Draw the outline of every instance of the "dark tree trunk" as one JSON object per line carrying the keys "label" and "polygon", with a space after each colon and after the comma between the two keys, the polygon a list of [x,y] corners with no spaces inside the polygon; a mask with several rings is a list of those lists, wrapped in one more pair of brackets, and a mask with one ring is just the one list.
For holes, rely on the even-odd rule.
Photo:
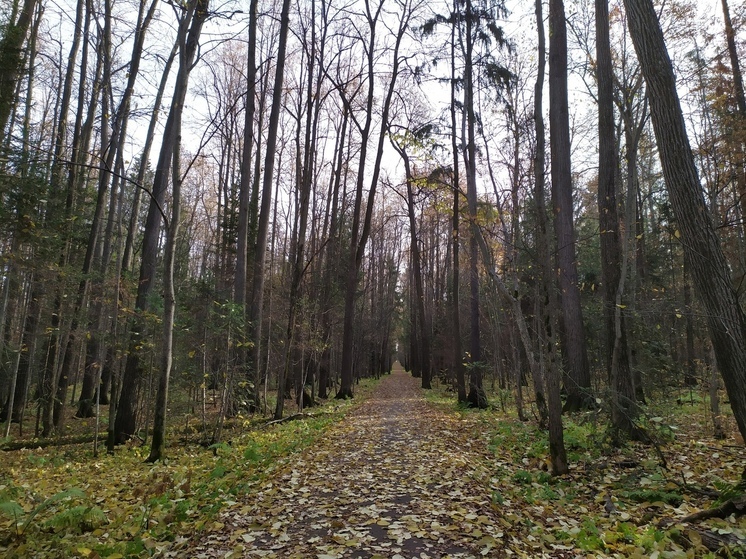
{"label": "dark tree trunk", "polygon": [[[549,249],[550,245],[550,236],[546,204],[545,125],[543,114],[543,94],[546,65],[546,47],[542,0],[535,0],[535,8],[538,36],[538,62],[537,75],[534,91],[534,122],[536,134],[536,150],[534,162],[534,196],[536,207],[537,230],[536,231],[537,257],[540,273],[540,319],[541,325],[540,338],[541,350],[540,357],[545,360],[545,375],[555,375],[560,378],[555,340],[555,331],[556,319],[559,311]],[[547,426],[549,418],[546,390],[547,384],[541,375],[533,374],[532,378],[535,398],[541,425]]]}
{"label": "dark tree trunk", "polygon": [[[149,299],[157,272],[158,242],[163,216],[163,209],[172,159],[178,139],[179,124],[186,94],[188,77],[196,54],[201,25],[197,25],[196,17],[203,21],[206,16],[206,5],[208,0],[197,0],[191,6],[189,18],[185,15],[179,27],[178,41],[184,41],[186,46],[176,78],[171,106],[164,130],[162,143],[151,192],[151,197],[143,236],[142,255],[137,294],[135,305],[136,317],[133,321],[130,332],[129,350],[122,380],[122,387],[117,407],[116,419],[110,430],[107,446],[111,449],[115,444],[122,444],[135,435],[139,388],[145,373],[145,365],[141,359],[141,348],[145,331],[144,313],[150,308]],[[196,12],[193,24],[189,27],[192,12]]]}
{"label": "dark tree trunk", "polygon": [[[551,263],[548,253],[549,239],[545,201],[545,129],[542,114],[542,94],[545,65],[545,41],[542,0],[536,0],[535,9],[538,37],[539,70],[535,87],[535,122],[537,138],[537,149],[534,173],[537,210],[539,255],[543,297],[541,318],[543,335],[540,339],[543,346],[540,351],[540,357],[544,359],[544,380],[535,370],[537,366],[532,364],[532,375],[534,380],[536,395],[540,413],[544,413],[548,424],[551,467],[553,475],[565,475],[568,471],[562,420],[561,385],[561,377],[556,348],[555,326],[558,322],[558,298],[552,278]],[[552,174],[554,175],[555,160],[552,156]],[[542,395],[546,393],[546,403],[542,402]],[[552,15],[550,15],[550,31],[552,28]],[[530,349],[527,344],[525,348],[529,356]],[[550,57],[550,72],[552,72],[552,61]],[[516,305],[516,312],[520,312],[520,306]]]}
{"label": "dark tree trunk", "polygon": [[[251,366],[254,371],[259,371],[261,360],[261,338],[263,315],[266,249],[269,225],[271,204],[271,193],[273,182],[277,139],[282,102],[285,58],[289,25],[289,14],[290,4],[289,0],[283,0],[280,22],[280,31],[277,60],[273,89],[272,104],[270,111],[262,189],[261,209],[259,215],[258,228],[252,267],[252,291],[249,324],[252,331],[252,338],[253,344],[251,356]],[[279,387],[284,383],[280,382]]]}
{"label": "dark tree trunk", "polygon": [[549,0],[549,50],[550,132],[552,195],[554,214],[554,226],[556,235],[559,284],[561,294],[563,347],[568,369],[565,379],[566,397],[565,410],[571,411],[590,406],[590,372],[586,347],[575,251],[575,234],[573,222],[573,188],[572,184],[567,72],[567,37],[564,4],[562,0]]}
{"label": "dark tree trunk", "polygon": [[[451,32],[451,95],[450,104],[452,153],[453,157],[452,182],[453,194],[452,219],[452,263],[451,306],[453,333],[452,332],[453,348],[452,360],[457,392],[458,403],[466,403],[467,399],[466,383],[463,362],[460,320],[460,242],[459,236],[461,189],[460,184],[459,161],[456,109],[456,91],[457,83],[456,79],[455,56],[457,39],[456,38],[456,26],[454,25]],[[454,13],[456,12],[458,0],[454,0]]]}
{"label": "dark tree trunk", "polygon": [[629,362],[625,321],[622,306],[627,257],[622,253],[627,244],[622,241],[616,183],[617,171],[617,150],[615,136],[613,85],[613,72],[609,33],[608,0],[595,0],[596,47],[597,59],[599,162],[597,195],[599,218],[602,283],[606,337],[607,372],[612,392],[611,422],[613,427],[618,433],[633,437],[638,436],[634,421],[637,415],[634,386]]}
{"label": "dark tree trunk", "polygon": [[175,98],[181,101],[175,111],[172,150],[172,182],[171,218],[168,224],[164,260],[163,300],[164,298],[162,352],[154,414],[153,435],[148,462],[154,462],[162,459],[165,452],[166,422],[169,384],[173,357],[173,334],[176,304],[174,282],[174,264],[181,217],[181,184],[182,180],[180,162],[181,130],[183,101],[188,87],[189,74],[193,67],[203,25],[209,16],[209,0],[194,0],[187,8],[187,13],[180,25],[179,42],[179,69],[175,86]]}
{"label": "dark tree trunk", "polygon": [[16,21],[6,26],[3,37],[0,43],[0,136],[3,134],[16,103],[15,93],[18,77],[20,73],[24,58],[23,51],[23,45],[31,23],[37,0],[24,0],[23,5]]}
{"label": "dark tree trunk", "polygon": [[718,365],[722,375],[740,433],[746,438],[746,319],[731,281],[730,270],[703,196],[676,88],[676,81],[661,29],[651,0],[625,0],[630,33],[648,88],[652,120],[666,184],[696,292],[703,304]]}
{"label": "dark tree trunk", "polygon": [[470,298],[469,389],[467,401],[471,407],[486,408],[488,403],[483,384],[483,373],[484,366],[481,360],[480,311],[479,295],[478,242],[476,166],[476,125],[473,66],[474,40],[472,27],[474,15],[472,0],[466,0],[465,29],[465,39],[466,45],[464,79],[464,107],[466,114],[466,127],[467,137],[463,152],[464,157],[467,186],[467,204],[470,223],[469,232],[469,278]]}
{"label": "dark tree trunk", "polygon": [[[362,130],[358,173],[353,214],[352,231],[348,253],[345,286],[344,312],[340,387],[335,397],[339,399],[344,399],[352,397],[355,330],[355,305],[358,277],[370,232],[375,199],[381,168],[381,163],[391,103],[394,92],[401,62],[399,55],[400,46],[409,25],[410,12],[402,13],[399,21],[392,53],[390,76],[381,112],[380,129],[370,180],[365,212],[362,216],[362,200],[366,175],[368,146],[373,118],[373,106],[376,95],[376,59],[377,49],[375,41],[377,28],[383,7],[382,0],[373,12],[368,5],[366,11],[370,34],[370,41],[367,47],[367,71],[368,88],[365,113],[365,124]],[[352,114],[348,99],[343,97],[343,101]]]}
{"label": "dark tree trunk", "polygon": [[[258,0],[252,0],[250,5],[247,58],[247,85],[240,178],[239,191],[239,204],[236,251],[236,265],[233,296],[235,304],[239,306],[243,323],[247,316],[247,287],[249,239],[250,204],[252,189],[252,168],[254,140],[254,119],[256,111],[256,43],[258,8]],[[258,408],[258,373],[248,370],[249,362],[249,353],[245,347],[236,348],[236,355],[242,375],[249,382],[253,383],[251,408]]]}
{"label": "dark tree trunk", "polygon": [[414,289],[414,316],[416,316],[416,326],[413,330],[412,334],[417,341],[414,351],[416,354],[421,375],[421,386],[425,389],[431,389],[431,368],[430,339],[425,307],[425,295],[423,285],[421,257],[417,232],[417,226],[415,214],[415,203],[413,187],[414,178],[412,174],[411,164],[409,156],[404,145],[398,145],[392,138],[392,144],[401,157],[404,163],[407,194],[406,200],[407,204],[407,212],[410,234],[410,251]]}

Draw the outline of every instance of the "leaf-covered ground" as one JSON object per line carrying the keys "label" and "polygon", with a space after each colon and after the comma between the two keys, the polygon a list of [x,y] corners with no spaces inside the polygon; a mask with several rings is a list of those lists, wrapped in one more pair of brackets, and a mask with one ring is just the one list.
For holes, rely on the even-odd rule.
{"label": "leaf-covered ground", "polygon": [[[206,448],[196,442],[201,438],[199,424],[172,428],[166,460],[155,464],[145,463],[149,449],[136,443],[117,449],[111,456],[103,452],[94,459],[90,443],[41,446],[31,439],[23,450],[0,451],[0,558],[64,559],[76,557],[119,559],[163,556],[168,550],[183,549],[191,536],[210,530],[217,513],[282,468],[292,456],[317,443],[329,427],[341,419],[354,403],[331,400],[301,420],[267,426],[264,418],[237,418],[224,432],[225,442]],[[86,429],[85,420],[71,422],[75,432]],[[360,389],[364,395],[369,386]],[[178,557],[188,557],[179,551]]]}
{"label": "leaf-covered ground", "polygon": [[[711,557],[701,539],[709,533],[731,543],[724,553],[743,553],[744,520],[733,518],[680,526],[679,519],[712,503],[713,480],[737,480],[746,456],[743,447],[728,441],[721,443],[689,436],[662,442],[667,469],[661,466],[661,456],[655,446],[632,445],[601,454],[601,439],[595,428],[569,420],[566,438],[572,462],[571,474],[557,480],[546,473],[546,436],[531,423],[522,423],[496,411],[476,412],[456,409],[450,396],[431,395],[427,403],[416,380],[399,370],[383,380],[375,392],[336,427],[322,444],[308,450],[281,473],[222,513],[209,534],[188,545],[188,555],[204,559],[220,557],[375,558],[519,557]],[[674,432],[662,426],[663,418],[656,416],[648,427],[659,435]]]}
{"label": "leaf-covered ground", "polygon": [[478,425],[427,403],[418,387],[418,382],[400,369],[383,379],[372,396],[355,408],[322,445],[306,452],[283,473],[220,515],[219,527],[190,550],[188,555],[200,558],[228,557],[369,558],[420,558],[498,556],[511,529],[510,523],[499,512],[485,486],[487,445],[474,429]]}
{"label": "leaf-covered ground", "polygon": [[[421,391],[419,381],[399,370],[383,378],[373,391],[359,389],[354,402],[331,402],[298,420],[268,426],[257,419],[225,434],[231,441],[206,449],[193,444],[171,444],[168,461],[154,465],[143,462],[147,449],[132,445],[93,460],[88,444],[9,452],[0,456],[0,557],[117,559],[155,557],[188,558],[291,557],[315,559],[534,557],[579,558],[650,558],[745,557],[746,516],[682,523],[686,515],[715,506],[716,492],[731,491],[746,463],[743,441],[712,439],[707,402],[696,393],[645,409],[642,420],[657,445],[630,443],[618,450],[607,445],[604,417],[599,409],[565,418],[565,439],[571,464],[571,474],[555,479],[547,471],[547,435],[532,421],[518,422],[513,409],[465,410],[454,405],[454,395],[443,390]],[[727,545],[717,553],[707,549],[714,541]]]}

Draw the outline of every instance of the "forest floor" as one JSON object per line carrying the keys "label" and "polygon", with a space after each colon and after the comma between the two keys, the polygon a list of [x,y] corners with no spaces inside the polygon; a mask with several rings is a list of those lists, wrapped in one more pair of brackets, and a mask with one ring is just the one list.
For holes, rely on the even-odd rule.
{"label": "forest floor", "polygon": [[[357,386],[354,401],[331,401],[278,424],[261,417],[236,418],[224,434],[224,442],[206,447],[199,417],[175,417],[166,459],[154,465],[143,462],[149,450],[136,440],[110,454],[93,455],[89,443],[42,446],[30,439],[25,449],[0,452],[0,557],[51,559],[74,557],[93,559],[165,558],[434,559],[495,557],[548,558],[689,558],[746,557],[746,517],[742,514],[685,522],[688,515],[717,506],[719,500],[745,493],[735,486],[746,462],[746,450],[724,402],[727,439],[714,440],[706,390],[661,387],[639,420],[655,444],[628,443],[619,449],[609,445],[603,408],[562,417],[571,473],[555,478],[547,471],[548,439],[535,420],[518,421],[509,392],[492,389],[490,410],[460,408],[446,385],[424,392],[419,381],[398,368],[390,375]],[[69,421],[71,435],[90,431],[86,420]]]}
{"label": "forest floor", "polygon": [[419,379],[412,378],[399,367],[381,381],[371,396],[336,426],[326,440],[297,459],[277,478],[270,481],[220,516],[224,526],[201,541],[189,554],[199,558],[232,557],[365,558],[420,558],[496,556],[510,527],[494,507],[484,481],[490,479],[484,463],[490,454],[486,441],[478,438],[475,424],[427,403],[419,387]]}
{"label": "forest floor", "polygon": [[[284,471],[222,513],[215,531],[188,546],[188,555],[200,559],[250,557],[389,559],[432,558],[529,557],[581,558],[600,557],[715,557],[705,544],[715,536],[721,556],[744,556],[746,527],[743,517],[711,520],[706,523],[681,525],[677,521],[713,501],[697,483],[712,486],[712,475],[737,476],[746,454],[740,445],[703,443],[690,436],[662,468],[660,449],[634,444],[601,457],[586,429],[578,427],[568,429],[567,440],[573,462],[569,476],[553,479],[546,471],[546,440],[532,426],[496,414],[455,408],[450,394],[444,402],[436,391],[427,401],[416,380],[398,368],[380,382],[374,393],[333,428],[327,439],[290,463]],[[658,427],[663,418],[655,417],[650,426]]]}

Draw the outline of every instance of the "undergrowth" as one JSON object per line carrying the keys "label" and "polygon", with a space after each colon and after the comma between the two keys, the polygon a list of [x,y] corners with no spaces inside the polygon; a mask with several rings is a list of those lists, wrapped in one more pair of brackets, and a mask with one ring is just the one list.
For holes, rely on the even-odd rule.
{"label": "undergrowth", "polygon": [[614,447],[607,427],[609,420],[603,408],[563,416],[564,441],[570,468],[569,475],[554,478],[550,473],[548,434],[540,429],[532,407],[526,405],[529,421],[519,421],[512,405],[502,406],[511,399],[504,394],[492,395],[493,407],[487,410],[475,410],[456,404],[454,392],[440,386],[426,395],[431,404],[475,423],[485,443],[491,476],[485,487],[491,504],[504,515],[527,557],[560,556],[657,558],[716,557],[703,544],[699,530],[707,531],[724,540],[742,542],[722,549],[719,556],[746,557],[746,517],[707,520],[692,527],[679,525],[681,519],[694,512],[715,506],[727,498],[742,494],[746,487],[739,479],[746,456],[746,449],[729,441],[715,441],[708,429],[708,410],[703,410],[701,398],[687,394],[686,400],[674,392],[669,399],[643,407],[639,422],[654,442],[647,444],[630,441]]}
{"label": "undergrowth", "polygon": [[216,514],[226,506],[236,503],[258,483],[288,463],[293,455],[312,445],[357,402],[363,399],[374,383],[365,380],[358,388],[356,400],[344,401],[330,400],[322,406],[309,410],[311,417],[269,426],[264,421],[248,418],[225,433],[225,441],[206,448],[197,444],[171,444],[163,461],[147,465],[148,448],[131,444],[94,459],[91,447],[85,445],[5,452],[0,467],[0,556],[7,558],[98,557],[113,559],[150,557],[185,543],[191,535],[212,529],[216,523]]}

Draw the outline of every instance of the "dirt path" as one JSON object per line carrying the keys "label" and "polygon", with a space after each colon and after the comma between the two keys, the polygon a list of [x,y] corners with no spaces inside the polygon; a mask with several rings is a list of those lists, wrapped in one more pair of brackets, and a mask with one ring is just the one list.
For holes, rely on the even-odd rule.
{"label": "dirt path", "polygon": [[491,506],[486,472],[479,466],[486,449],[473,434],[474,424],[438,410],[426,403],[418,386],[419,381],[399,369],[383,379],[370,398],[354,409],[343,422],[333,428],[327,440],[298,457],[281,475],[265,484],[222,515],[223,529],[206,537],[190,555],[197,558],[235,557],[360,558],[435,558],[500,557],[503,537],[500,520]]}

